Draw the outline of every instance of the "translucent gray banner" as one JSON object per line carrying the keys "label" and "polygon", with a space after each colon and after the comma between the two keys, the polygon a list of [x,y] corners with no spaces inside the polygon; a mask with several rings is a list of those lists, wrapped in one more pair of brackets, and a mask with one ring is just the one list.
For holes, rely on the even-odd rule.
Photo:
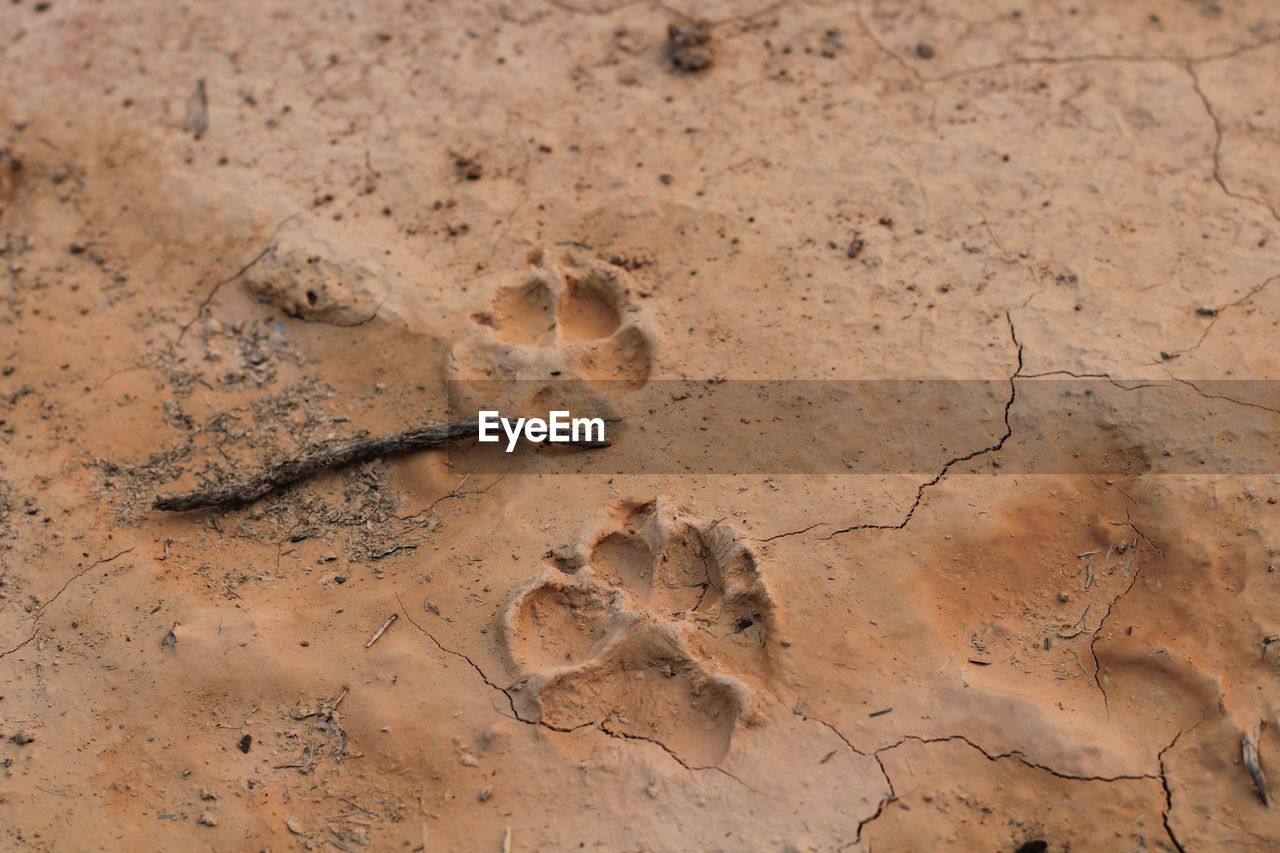
{"label": "translucent gray banner", "polygon": [[638,389],[621,382],[498,380],[452,382],[449,390],[453,418],[474,417],[480,410],[500,411],[504,417],[546,418],[552,410],[605,419],[608,448],[519,441],[513,452],[506,452],[508,441],[460,443],[449,451],[455,467],[480,473],[686,474],[934,474],[949,464],[953,473],[1098,474],[1268,474],[1280,471],[1280,382],[1268,380],[1127,381],[1103,379],[1019,378],[991,380],[660,380]]}

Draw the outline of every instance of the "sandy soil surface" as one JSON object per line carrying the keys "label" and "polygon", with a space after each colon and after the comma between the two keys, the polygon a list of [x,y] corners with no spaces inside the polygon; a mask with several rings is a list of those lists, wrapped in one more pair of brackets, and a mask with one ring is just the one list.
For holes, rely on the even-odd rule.
{"label": "sandy soil surface", "polygon": [[[1280,828],[1244,758],[1279,776],[1280,485],[1274,464],[1144,476],[1140,464],[1052,472],[996,462],[1045,427],[1047,406],[1019,388],[1061,377],[1158,382],[1188,392],[1176,404],[1154,395],[1107,429],[1091,450],[1128,460],[1160,457],[1144,411],[1197,421],[1198,403],[1236,411],[1259,437],[1274,433],[1280,403],[1266,382],[1207,392],[1202,381],[1280,379],[1280,8],[1267,0],[818,2],[664,4],[599,0],[167,3],[12,0],[0,7],[0,840],[6,850],[1202,850],[1280,848]],[[646,390],[665,380],[975,379],[1004,389],[978,429],[957,429],[930,471],[505,475],[462,469],[440,451],[403,455],[330,472],[244,507],[173,514],[151,510],[153,496],[255,471],[313,444],[395,431],[450,415],[449,379],[536,377],[553,372]],[[1212,436],[1230,461],[1236,431]]]}

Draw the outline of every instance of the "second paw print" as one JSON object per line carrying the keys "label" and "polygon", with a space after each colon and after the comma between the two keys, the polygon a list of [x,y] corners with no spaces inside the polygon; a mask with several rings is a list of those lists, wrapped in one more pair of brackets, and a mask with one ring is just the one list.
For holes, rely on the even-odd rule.
{"label": "second paw print", "polygon": [[678,509],[668,498],[660,497],[650,502],[619,504],[604,527],[582,544],[550,557],[548,568],[518,592],[504,616],[504,632],[513,668],[522,678],[513,692],[523,714],[564,730],[594,724],[616,735],[657,741],[686,763],[709,767],[722,761],[741,726],[760,720],[774,670],[770,640],[777,635],[777,606],[761,574],[756,554],[723,522],[706,522]]}

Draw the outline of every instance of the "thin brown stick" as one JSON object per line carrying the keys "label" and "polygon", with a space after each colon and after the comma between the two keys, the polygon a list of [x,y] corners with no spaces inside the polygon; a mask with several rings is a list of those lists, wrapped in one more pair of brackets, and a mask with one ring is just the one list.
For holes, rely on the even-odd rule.
{"label": "thin brown stick", "polygon": [[455,440],[477,436],[479,432],[478,418],[472,418],[427,426],[395,434],[364,439],[313,450],[300,457],[282,462],[245,480],[164,496],[158,496],[153,503],[155,509],[178,512],[206,507],[242,504],[254,501],[277,489],[325,470],[344,466],[394,453],[436,447]]}
{"label": "thin brown stick", "polygon": [[[297,458],[284,461],[247,479],[165,496],[158,496],[152,504],[155,509],[178,512],[201,508],[245,504],[258,499],[277,489],[323,471],[402,452],[433,448],[457,440],[479,436],[478,417],[425,426],[404,432],[364,439],[311,450]],[[611,441],[601,441],[579,441],[566,444],[584,448],[610,447]]]}

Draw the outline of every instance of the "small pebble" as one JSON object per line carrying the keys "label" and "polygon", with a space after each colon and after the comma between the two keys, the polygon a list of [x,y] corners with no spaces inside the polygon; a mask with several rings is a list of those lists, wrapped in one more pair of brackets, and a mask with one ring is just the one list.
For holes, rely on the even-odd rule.
{"label": "small pebble", "polygon": [[935,53],[934,48],[928,43],[920,42],[915,48],[917,56],[923,59],[932,59]]}
{"label": "small pebble", "polygon": [[491,798],[493,791],[492,787],[485,787],[479,794],[479,801],[483,803],[484,802]]}

